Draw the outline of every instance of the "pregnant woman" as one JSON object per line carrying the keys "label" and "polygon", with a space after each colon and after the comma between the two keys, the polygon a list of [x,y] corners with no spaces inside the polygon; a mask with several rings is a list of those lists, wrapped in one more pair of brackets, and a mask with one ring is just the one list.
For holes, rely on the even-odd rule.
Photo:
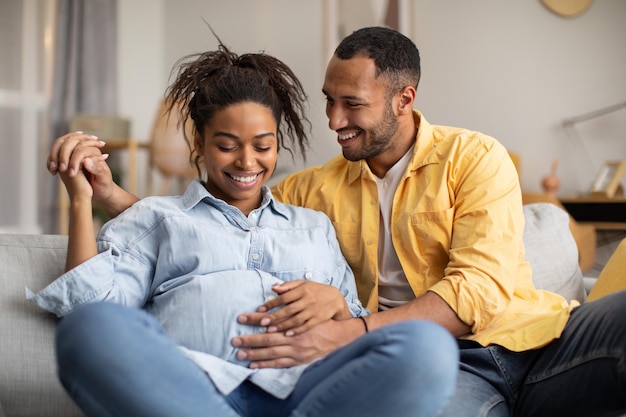
{"label": "pregnant woman", "polygon": [[[429,322],[409,321],[368,333],[364,321],[354,319],[368,314],[357,298],[353,274],[341,253],[331,221],[321,212],[277,203],[265,185],[275,169],[279,150],[301,153],[307,146],[303,105],[306,98],[299,81],[284,63],[264,53],[236,55],[220,43],[218,50],[186,57],[179,64],[178,76],[166,93],[171,110],[180,106],[180,123],[191,117],[194,127],[190,157],[200,174],[182,196],[145,198],[105,225],[95,237],[92,221],[93,188],[112,184],[101,147],[103,143],[78,131],[57,138],[47,165],[52,174],[59,173],[70,196],[71,212],[66,272],[43,290],[28,295],[34,303],[62,318],[57,329],[56,342],[59,376],[67,392],[88,416],[178,417],[197,416],[435,416],[451,395],[455,381],[458,356],[454,339],[442,328]],[[238,358],[230,340],[235,336],[269,330],[237,323],[238,315],[258,308],[277,294],[289,294],[289,329],[284,333],[292,338],[323,320],[354,320],[353,329],[365,335],[316,362],[289,368],[256,369]],[[314,309],[309,308],[321,300],[332,300]]]}

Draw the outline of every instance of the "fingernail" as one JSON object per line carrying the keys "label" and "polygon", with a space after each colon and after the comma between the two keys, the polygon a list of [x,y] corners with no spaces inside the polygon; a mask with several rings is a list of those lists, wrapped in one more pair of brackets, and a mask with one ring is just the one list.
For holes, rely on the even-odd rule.
{"label": "fingernail", "polygon": [[242,345],[241,339],[237,338],[233,338],[232,341],[233,346],[238,347]]}
{"label": "fingernail", "polygon": [[259,367],[258,364],[254,363],[250,363],[249,367],[252,369],[257,369]]}
{"label": "fingernail", "polygon": [[286,332],[285,335],[285,336],[290,337],[294,335],[294,332],[290,330]]}
{"label": "fingernail", "polygon": [[267,310],[268,309],[264,306],[260,306],[262,307],[259,307],[257,311],[260,312],[266,312]]}
{"label": "fingernail", "polygon": [[237,319],[239,323],[246,323],[247,321],[247,317],[243,315],[238,316],[238,319]]}
{"label": "fingernail", "polygon": [[64,162],[60,163],[59,169],[62,171],[64,171],[68,168],[67,167],[66,163],[62,163]]}
{"label": "fingernail", "polygon": [[90,138],[95,139],[96,139],[97,141],[98,137],[94,135],[90,135]]}
{"label": "fingernail", "polygon": [[53,161],[52,160],[49,164],[49,169],[51,170],[55,170],[57,167],[55,162]]}
{"label": "fingernail", "polygon": [[263,318],[260,322],[260,323],[262,326],[266,326],[270,324],[271,322],[272,321],[268,318]]}
{"label": "fingernail", "polygon": [[110,154],[106,153],[104,154],[102,154],[103,159],[106,160],[108,159]]}
{"label": "fingernail", "polygon": [[266,330],[269,332],[275,332],[277,331],[277,327],[275,326],[271,326]]}

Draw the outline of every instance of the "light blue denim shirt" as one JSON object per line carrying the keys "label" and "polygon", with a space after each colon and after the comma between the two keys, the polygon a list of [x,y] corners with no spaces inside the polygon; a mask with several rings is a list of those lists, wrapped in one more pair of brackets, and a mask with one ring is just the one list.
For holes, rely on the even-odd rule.
{"label": "light blue denim shirt", "polygon": [[247,362],[238,360],[230,341],[234,336],[262,332],[261,328],[237,324],[236,317],[243,312],[251,312],[276,295],[271,289],[275,283],[302,279],[336,286],[344,296],[354,317],[369,313],[358,300],[353,274],[341,253],[332,224],[324,213],[275,202],[268,188],[264,187],[262,205],[246,217],[236,208],[210,195],[199,181],[194,181],[181,197],[152,197],[142,200],[102,227],[97,239],[99,254],[61,276],[36,295],[27,289],[27,297],[42,308],[62,317],[83,303],[108,301],[145,309],[157,318],[171,337],[191,359],[206,372],[219,390],[226,395],[247,379],[279,398],[288,396],[306,365],[283,369],[250,369]]}

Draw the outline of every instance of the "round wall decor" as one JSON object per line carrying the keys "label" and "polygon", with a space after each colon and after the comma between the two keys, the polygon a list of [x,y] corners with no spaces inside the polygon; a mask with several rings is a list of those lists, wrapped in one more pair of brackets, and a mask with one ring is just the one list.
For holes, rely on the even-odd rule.
{"label": "round wall decor", "polygon": [[572,17],[580,15],[587,11],[592,4],[594,0],[541,0],[542,3],[551,11],[561,16],[566,17]]}

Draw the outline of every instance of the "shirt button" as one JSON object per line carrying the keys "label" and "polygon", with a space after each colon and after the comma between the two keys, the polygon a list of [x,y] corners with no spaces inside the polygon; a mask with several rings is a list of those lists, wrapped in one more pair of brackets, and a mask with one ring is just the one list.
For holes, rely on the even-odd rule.
{"label": "shirt button", "polygon": [[258,260],[259,258],[260,257],[258,253],[254,253],[252,256],[252,257],[254,260]]}
{"label": "shirt button", "polygon": [[306,279],[310,279],[312,278],[312,274],[311,272],[307,272],[306,274],[305,272],[305,277]]}

